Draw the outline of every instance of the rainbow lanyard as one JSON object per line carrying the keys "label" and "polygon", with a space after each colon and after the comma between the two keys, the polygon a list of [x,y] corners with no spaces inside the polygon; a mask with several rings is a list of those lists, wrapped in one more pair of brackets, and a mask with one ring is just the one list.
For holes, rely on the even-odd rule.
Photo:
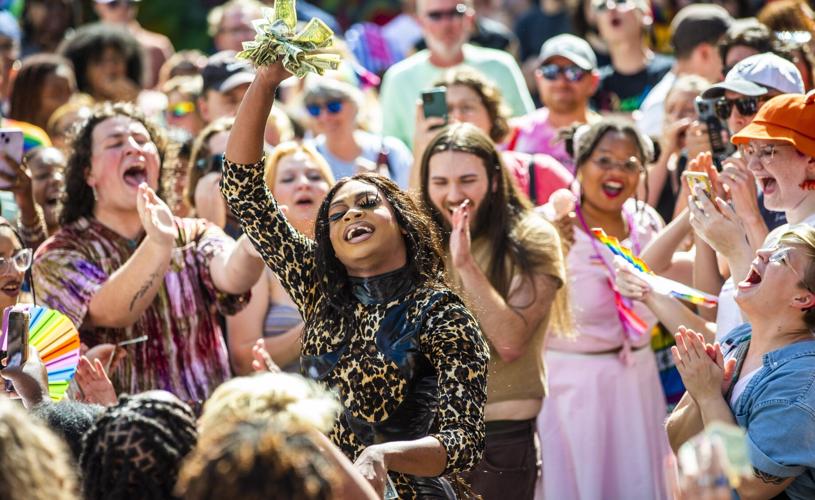
{"label": "rainbow lanyard", "polygon": [[[612,265],[603,257],[602,248],[593,232],[588,227],[578,203],[574,209],[582,227],[589,238],[595,254],[605,266],[609,272],[607,282],[614,295],[615,303],[619,319],[623,327],[625,338],[629,341],[638,341],[648,330],[648,325],[633,309],[633,302],[620,294],[611,278],[616,275]],[[625,216],[633,246],[633,254],[638,255],[641,250],[633,218],[625,209],[622,214]]]}

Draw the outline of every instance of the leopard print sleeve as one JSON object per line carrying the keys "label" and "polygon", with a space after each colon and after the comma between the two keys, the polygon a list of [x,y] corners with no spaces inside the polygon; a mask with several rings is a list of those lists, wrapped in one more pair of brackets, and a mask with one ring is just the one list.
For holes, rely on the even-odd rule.
{"label": "leopard print sleeve", "polygon": [[241,222],[243,229],[270,268],[279,278],[281,283],[297,306],[302,316],[307,317],[314,304],[314,242],[299,232],[288,222],[265,183],[263,175],[265,158],[252,165],[240,164],[224,158],[221,186],[221,191],[230,209]]}
{"label": "leopard print sleeve", "polygon": [[429,315],[423,331],[421,343],[423,352],[434,366],[438,376],[439,399],[438,431],[432,435],[441,442],[448,454],[444,475],[472,469],[481,459],[485,444],[484,408],[486,401],[486,385],[489,350],[477,322],[470,312],[458,300],[452,299],[443,304],[439,304]]}

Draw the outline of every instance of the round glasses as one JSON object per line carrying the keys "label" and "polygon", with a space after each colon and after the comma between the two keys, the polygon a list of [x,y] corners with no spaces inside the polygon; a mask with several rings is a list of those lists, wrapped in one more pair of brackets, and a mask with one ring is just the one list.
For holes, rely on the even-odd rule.
{"label": "round glasses", "polygon": [[773,247],[775,248],[760,249],[759,252],[771,252],[767,260],[770,263],[778,263],[787,266],[795,275],[804,288],[811,293],[814,293],[806,283],[800,273],[792,266],[789,254],[794,250],[790,247]]}
{"label": "round glasses", "polygon": [[339,113],[342,109],[344,103],[340,100],[333,100],[327,102],[323,105],[319,104],[308,104],[306,107],[309,114],[313,117],[319,117],[324,107],[328,113],[333,115]]}
{"label": "round glasses", "polygon": [[742,157],[746,160],[749,166],[751,161],[756,160],[766,169],[772,162],[777,148],[792,147],[790,144],[771,144],[760,147],[756,147],[749,143],[746,145],[739,145],[739,151]]}
{"label": "round glasses", "polygon": [[641,162],[632,157],[632,158],[626,161],[617,161],[607,156],[600,156],[595,158],[591,158],[592,162],[601,169],[605,171],[609,171],[616,168],[626,173],[635,173],[643,170],[643,166]]}
{"label": "round glasses", "polygon": [[32,259],[33,253],[31,249],[26,248],[19,250],[12,255],[11,258],[0,257],[0,275],[12,271],[22,273],[29,269],[32,263]]}
{"label": "round glasses", "polygon": [[557,79],[560,74],[563,74],[567,81],[572,82],[580,81],[586,73],[586,71],[575,65],[562,67],[555,64],[546,64],[539,67],[543,77],[547,80],[553,81]]}

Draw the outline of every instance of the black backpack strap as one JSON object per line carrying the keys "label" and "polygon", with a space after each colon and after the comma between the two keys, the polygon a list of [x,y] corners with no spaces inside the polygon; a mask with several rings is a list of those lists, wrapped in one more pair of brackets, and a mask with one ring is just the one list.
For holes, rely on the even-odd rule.
{"label": "black backpack strap", "polygon": [[534,206],[538,206],[537,193],[537,175],[536,170],[535,155],[533,154],[530,158],[528,165],[529,180],[528,191],[528,195],[530,200]]}

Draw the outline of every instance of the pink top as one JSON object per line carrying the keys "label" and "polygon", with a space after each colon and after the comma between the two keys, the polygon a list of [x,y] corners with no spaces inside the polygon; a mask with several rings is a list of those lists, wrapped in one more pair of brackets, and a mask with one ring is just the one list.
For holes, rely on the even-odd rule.
{"label": "pink top", "polygon": [[[536,205],[543,205],[548,201],[552,193],[563,188],[569,189],[575,177],[555,158],[545,154],[536,154],[534,157]],[[530,187],[530,165],[533,155],[512,151],[505,151],[500,154],[503,162],[515,180],[519,190],[531,198]]]}
{"label": "pink top", "polygon": [[[625,340],[624,331],[616,309],[614,296],[609,279],[614,280],[607,266],[597,256],[598,249],[607,263],[613,263],[613,255],[609,249],[602,244],[592,245],[591,236],[575,227],[575,240],[567,258],[567,272],[571,305],[577,334],[575,339],[562,338],[552,335],[548,336],[547,349],[571,352],[600,352],[620,348]],[[625,204],[624,210],[631,215],[630,219],[634,222],[635,238],[628,238],[620,243],[638,253],[635,247],[644,248],[661,228],[662,224],[656,212],[646,205],[637,212],[633,198]],[[633,311],[649,325],[648,332],[658,321],[643,303],[634,302]],[[632,349],[650,344],[650,336],[646,334],[631,344]],[[634,245],[633,240],[637,240],[638,245]]]}
{"label": "pink top", "polygon": [[572,158],[566,151],[564,141],[558,138],[558,130],[549,123],[549,109],[541,108],[532,113],[510,120],[510,132],[505,144],[507,150],[521,152],[530,154],[543,153],[552,157],[562,164],[570,173],[574,173],[575,169]]}

